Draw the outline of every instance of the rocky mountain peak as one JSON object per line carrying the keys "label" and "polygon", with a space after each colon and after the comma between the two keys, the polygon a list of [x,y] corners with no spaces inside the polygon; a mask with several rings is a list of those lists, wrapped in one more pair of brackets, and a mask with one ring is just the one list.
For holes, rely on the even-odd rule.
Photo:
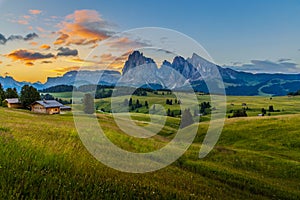
{"label": "rocky mountain peak", "polygon": [[151,63],[155,63],[153,59],[145,57],[142,52],[137,51],[133,51],[129,56],[122,70],[122,74],[124,74],[129,71],[129,70],[138,66]]}

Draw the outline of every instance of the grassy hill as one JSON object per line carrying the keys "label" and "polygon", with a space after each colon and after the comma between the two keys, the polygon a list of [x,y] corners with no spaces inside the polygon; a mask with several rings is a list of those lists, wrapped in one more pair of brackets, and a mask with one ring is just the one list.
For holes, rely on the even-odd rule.
{"label": "grassy hill", "polygon": [[[186,153],[178,160],[170,166],[155,172],[142,174],[132,174],[116,171],[102,164],[89,154],[81,142],[77,134],[71,114],[59,115],[49,115],[33,114],[28,111],[0,108],[0,199],[126,199],[172,199],[176,198],[183,199],[300,199],[300,114],[265,117],[253,117],[234,119],[227,119],[220,139],[214,150],[205,159],[198,159],[199,150],[209,122],[201,122],[195,141]],[[110,114],[98,114],[99,120],[108,137],[120,147],[135,152],[143,152],[164,146],[173,136],[173,130],[178,127],[178,118],[168,118],[165,127],[159,135],[142,142],[121,133],[114,123]],[[133,116],[134,120],[143,122],[146,116],[140,113]],[[235,106],[244,100],[249,104],[251,99],[239,99],[234,102]],[[260,101],[254,101],[258,108],[262,106],[258,102],[269,101],[265,99]],[[287,102],[287,106],[293,103]]]}

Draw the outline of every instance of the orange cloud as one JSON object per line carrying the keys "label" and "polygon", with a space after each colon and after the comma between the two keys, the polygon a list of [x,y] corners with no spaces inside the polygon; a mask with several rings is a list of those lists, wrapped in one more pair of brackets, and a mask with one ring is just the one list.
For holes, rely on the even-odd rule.
{"label": "orange cloud", "polygon": [[33,66],[35,64],[32,62],[26,62],[25,65],[28,66]]}
{"label": "orange cloud", "polygon": [[131,39],[127,37],[113,37],[115,38],[110,38],[110,41],[108,42],[107,43],[108,46],[114,49],[119,49],[117,50],[123,49],[125,50],[130,49],[132,50],[138,48],[146,46],[148,46],[149,45],[144,42],[142,42],[137,40]]}
{"label": "orange cloud", "polygon": [[72,44],[81,45],[94,44],[99,41],[105,39],[110,36],[112,32],[108,30],[110,28],[107,22],[101,18],[99,12],[92,10],[77,10],[72,14],[67,16],[65,21],[62,22],[58,25],[62,28],[58,33],[60,34],[59,38],[55,42],[54,44]]}
{"label": "orange cloud", "polygon": [[36,29],[40,32],[43,33],[47,31],[41,27],[37,27]]}
{"label": "orange cloud", "polygon": [[23,18],[26,19],[30,19],[32,17],[28,15],[24,15]]}
{"label": "orange cloud", "polygon": [[50,61],[49,61],[45,60],[47,61],[43,61],[40,63],[45,64],[50,64],[54,62]]}
{"label": "orange cloud", "polygon": [[78,70],[81,68],[77,66],[70,66],[72,67],[68,67],[56,69],[52,70],[55,72],[62,73],[64,73],[69,71]]}
{"label": "orange cloud", "polygon": [[21,61],[26,63],[29,62],[33,62],[33,61],[41,59],[54,58],[54,55],[50,53],[48,54],[42,54],[38,52],[29,51],[27,50],[20,49],[12,52],[7,55],[6,56],[14,61]]}
{"label": "orange cloud", "polygon": [[36,42],[30,42],[29,44],[32,46],[37,46],[39,44]]}
{"label": "orange cloud", "polygon": [[54,43],[56,45],[64,44],[69,37],[69,35],[68,34],[60,33],[61,34],[59,38],[58,37]]}
{"label": "orange cloud", "polygon": [[33,15],[38,15],[42,13],[42,11],[40,10],[29,10],[29,13]]}
{"label": "orange cloud", "polygon": [[50,45],[44,44],[40,46],[40,49],[43,49],[48,50],[52,47],[48,46]]}
{"label": "orange cloud", "polygon": [[17,22],[22,25],[27,25],[28,23],[28,21],[26,20],[18,20]]}

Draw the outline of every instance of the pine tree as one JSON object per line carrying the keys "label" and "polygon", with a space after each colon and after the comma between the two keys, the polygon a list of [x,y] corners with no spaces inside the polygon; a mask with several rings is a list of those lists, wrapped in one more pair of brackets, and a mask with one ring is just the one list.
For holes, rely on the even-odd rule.
{"label": "pine tree", "polygon": [[1,106],[5,98],[5,93],[3,88],[1,84],[0,82],[0,104]]}
{"label": "pine tree", "polygon": [[169,99],[166,99],[166,103],[168,106],[169,102]]}
{"label": "pine tree", "polygon": [[149,102],[145,101],[145,106],[148,110],[149,106],[148,103]]}
{"label": "pine tree", "polygon": [[32,86],[26,85],[24,85],[21,90],[20,96],[20,100],[22,104],[23,107],[26,108],[31,104],[36,101],[41,99],[40,96],[40,95],[37,89]]}
{"label": "pine tree", "polygon": [[269,112],[274,112],[274,108],[272,104],[270,107],[269,105]]}
{"label": "pine tree", "polygon": [[167,116],[171,116],[171,112],[169,108],[167,111]]}
{"label": "pine tree", "polygon": [[175,117],[175,115],[173,111],[171,113],[171,117]]}
{"label": "pine tree", "polygon": [[133,101],[131,97],[129,101],[129,106],[132,106],[133,104],[132,105]]}
{"label": "pine tree", "polygon": [[137,99],[136,102],[136,106],[137,108],[141,107],[140,104],[139,99]]}
{"label": "pine tree", "polygon": [[18,98],[19,97],[17,92],[16,88],[11,89],[13,88],[7,88],[6,92],[5,93],[5,97],[8,98]]}

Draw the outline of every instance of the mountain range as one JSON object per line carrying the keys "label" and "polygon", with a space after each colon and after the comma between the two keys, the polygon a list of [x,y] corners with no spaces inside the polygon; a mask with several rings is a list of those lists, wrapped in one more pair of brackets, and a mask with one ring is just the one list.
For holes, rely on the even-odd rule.
{"label": "mountain range", "polygon": [[300,74],[275,74],[259,73],[255,74],[251,73],[238,71],[228,68],[221,67],[210,62],[194,53],[191,57],[186,59],[180,56],[175,56],[172,62],[165,60],[159,68],[154,60],[144,56],[140,51],[133,51],[128,57],[121,72],[111,70],[91,71],[80,71],[80,80],[75,79],[79,71],[69,71],[62,76],[54,77],[49,77],[44,84],[37,82],[38,83],[18,82],[9,76],[3,77],[0,76],[0,82],[4,88],[14,87],[19,91],[23,85],[27,84],[32,85],[39,90],[59,85],[72,85],[77,86],[89,84],[111,85],[115,85],[141,87],[146,87],[154,89],[160,89],[164,88],[173,89],[187,89],[190,85],[195,91],[209,92],[206,85],[207,81],[214,81],[218,79],[216,69],[222,77],[225,89],[227,95],[247,95],[251,96],[256,95],[280,96],[300,89]]}

